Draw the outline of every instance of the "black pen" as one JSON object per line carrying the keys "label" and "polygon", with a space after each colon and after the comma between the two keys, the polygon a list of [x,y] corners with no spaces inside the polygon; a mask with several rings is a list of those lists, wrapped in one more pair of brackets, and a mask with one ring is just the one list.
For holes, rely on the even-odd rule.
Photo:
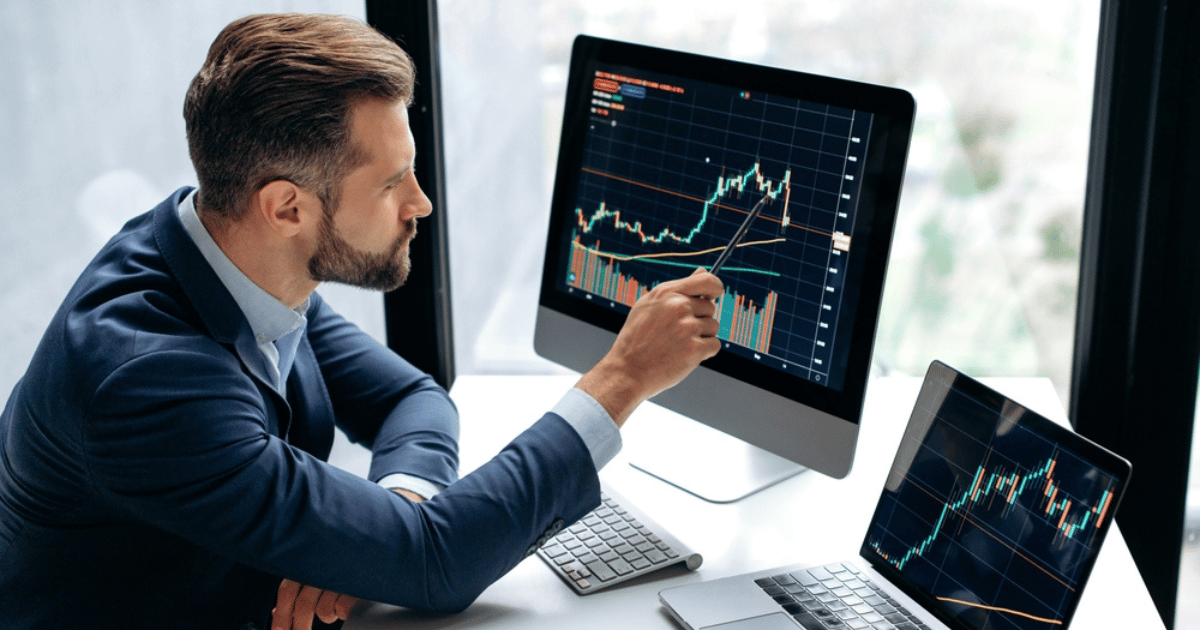
{"label": "black pen", "polygon": [[710,269],[710,273],[716,275],[748,230],[750,223],[760,214],[768,199],[768,196],[764,195],[755,205],[746,217],[743,222]]}

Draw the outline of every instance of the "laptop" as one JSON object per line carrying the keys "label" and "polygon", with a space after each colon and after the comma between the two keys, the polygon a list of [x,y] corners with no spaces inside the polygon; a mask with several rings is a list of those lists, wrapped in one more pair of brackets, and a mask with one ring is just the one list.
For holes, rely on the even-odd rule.
{"label": "laptop", "polygon": [[1131,473],[1128,461],[936,360],[929,368],[899,448],[856,558],[819,567],[789,566],[664,590],[659,598],[671,615],[689,630],[887,629],[915,630],[1067,629]]}

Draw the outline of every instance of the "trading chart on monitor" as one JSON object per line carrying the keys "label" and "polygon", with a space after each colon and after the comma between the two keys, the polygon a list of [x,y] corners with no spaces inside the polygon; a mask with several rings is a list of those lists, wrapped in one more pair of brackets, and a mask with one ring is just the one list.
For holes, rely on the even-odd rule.
{"label": "trading chart on monitor", "polygon": [[626,309],[654,285],[711,265],[754,205],[765,196],[766,205],[720,273],[726,291],[717,302],[720,333],[726,351],[828,387],[839,388],[851,326],[842,320],[849,269],[855,262],[855,239],[859,236],[858,197],[872,121],[870,114],[750,90],[603,65],[596,68],[590,86],[589,117],[571,217],[563,223],[566,246],[559,277],[563,289],[617,310]]}

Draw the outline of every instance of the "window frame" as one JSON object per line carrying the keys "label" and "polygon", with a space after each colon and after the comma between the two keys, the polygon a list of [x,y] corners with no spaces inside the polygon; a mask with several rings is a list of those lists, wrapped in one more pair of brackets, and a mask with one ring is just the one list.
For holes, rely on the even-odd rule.
{"label": "window frame", "polygon": [[1166,627],[1175,623],[1200,351],[1200,215],[1200,183],[1188,173],[1200,173],[1200,129],[1193,114],[1200,110],[1200,65],[1196,62],[1198,43],[1190,31],[1200,17],[1197,4],[1159,0],[1104,0],[1101,11],[1091,145],[1085,201],[1069,416],[1075,429],[1128,458],[1134,464],[1132,482],[1116,518]]}

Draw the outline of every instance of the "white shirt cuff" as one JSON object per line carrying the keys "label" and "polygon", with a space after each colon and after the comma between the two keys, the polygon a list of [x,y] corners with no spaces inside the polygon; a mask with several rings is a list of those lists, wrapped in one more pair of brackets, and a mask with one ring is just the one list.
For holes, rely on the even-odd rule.
{"label": "white shirt cuff", "polygon": [[425,499],[429,499],[439,493],[443,488],[437,484],[431,482],[414,476],[402,473],[394,473],[386,476],[379,481],[378,485],[390,489],[403,489],[414,493]]}
{"label": "white shirt cuff", "polygon": [[596,470],[600,470],[618,454],[623,444],[619,428],[604,408],[588,394],[577,388],[571,388],[550,411],[562,417],[577,431],[590,453]]}

